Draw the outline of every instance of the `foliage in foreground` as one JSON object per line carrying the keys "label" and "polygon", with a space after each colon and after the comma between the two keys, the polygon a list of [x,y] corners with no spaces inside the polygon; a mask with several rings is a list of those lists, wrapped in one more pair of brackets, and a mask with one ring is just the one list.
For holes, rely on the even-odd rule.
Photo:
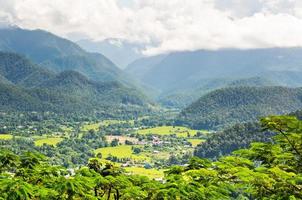
{"label": "foliage in foreground", "polygon": [[245,149],[234,152],[232,156],[223,157],[214,162],[204,159],[194,158],[185,166],[175,166],[166,171],[165,179],[163,183],[140,176],[133,176],[125,174],[123,170],[108,163],[103,165],[96,159],[90,160],[88,166],[78,169],[75,174],[70,175],[66,169],[56,166],[48,165],[46,159],[39,155],[28,153],[18,156],[8,151],[0,153],[0,199],[73,199],[112,199],[116,200],[123,199],[197,199],[236,199],[240,200],[251,199],[302,199],[302,122],[293,117],[268,117],[261,121],[263,128],[279,133],[274,137],[274,143],[253,143],[249,149]]}

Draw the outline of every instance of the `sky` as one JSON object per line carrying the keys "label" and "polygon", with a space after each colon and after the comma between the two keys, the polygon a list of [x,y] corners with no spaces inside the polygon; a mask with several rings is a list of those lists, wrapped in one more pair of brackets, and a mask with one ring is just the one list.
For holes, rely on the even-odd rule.
{"label": "sky", "polygon": [[224,48],[237,48],[244,49],[278,47],[291,47],[302,46],[302,0],[0,0],[0,26],[10,24],[29,29],[43,29],[73,40],[86,39],[97,41],[112,38],[117,38],[130,42],[142,44],[147,47],[141,51],[146,55],[154,55],[177,51],[191,51],[201,49],[207,49],[214,50]]}

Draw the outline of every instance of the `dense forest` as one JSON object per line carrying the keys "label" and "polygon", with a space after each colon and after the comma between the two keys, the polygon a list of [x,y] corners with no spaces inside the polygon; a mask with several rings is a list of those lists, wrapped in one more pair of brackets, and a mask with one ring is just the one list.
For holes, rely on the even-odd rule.
{"label": "dense forest", "polygon": [[91,80],[79,72],[70,70],[57,73],[48,70],[15,53],[0,53],[0,73],[2,78],[0,84],[0,88],[1,110],[12,111],[54,111],[63,113],[70,112],[92,113],[97,112],[105,114],[110,113],[112,117],[117,116],[127,116],[126,112],[133,116],[149,112],[150,108],[150,101],[138,90],[122,84],[116,81],[98,82]]}
{"label": "dense forest", "polygon": [[295,88],[279,87],[275,87],[234,87],[219,89],[209,93],[203,96],[195,102],[188,106],[187,108],[183,109],[178,118],[177,124],[184,124],[197,129],[218,129],[238,123],[247,122],[252,122],[256,121],[261,117],[273,114],[287,114],[301,108],[302,104],[301,98],[302,96],[302,88]]}
{"label": "dense forest", "polygon": [[194,155],[199,157],[204,158],[216,159],[224,155],[227,155],[236,150],[249,147],[251,143],[256,142],[272,142],[272,137],[275,134],[271,132],[263,132],[263,131],[259,123],[253,122],[255,123],[247,123],[237,124],[229,128],[219,131],[214,134],[210,135],[205,142],[201,143],[195,150]]}
{"label": "dense forest", "polygon": [[274,143],[253,143],[250,148],[236,151],[230,156],[221,157],[218,161],[212,162],[206,159],[193,158],[184,166],[174,166],[165,172],[165,178],[163,182],[151,180],[146,177],[127,174],[120,168],[109,163],[102,163],[96,158],[90,159],[88,165],[78,169],[74,172],[61,167],[48,164],[47,158],[39,154],[27,152],[18,155],[3,149],[0,154],[0,198],[6,199],[107,199],[214,199],[302,199],[302,170],[301,166],[302,158],[302,122],[293,117],[283,116],[279,117],[268,117],[261,120],[261,125],[263,129],[275,132]]}

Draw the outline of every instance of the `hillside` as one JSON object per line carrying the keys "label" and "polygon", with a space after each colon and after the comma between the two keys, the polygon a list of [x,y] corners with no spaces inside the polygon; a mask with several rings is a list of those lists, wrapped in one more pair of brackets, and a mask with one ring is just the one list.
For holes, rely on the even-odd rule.
{"label": "hillside", "polygon": [[76,71],[64,71],[57,74],[31,62],[22,56],[12,53],[0,53],[0,91],[1,89],[0,98],[1,102],[0,107],[1,110],[26,111],[54,111],[62,113],[67,112],[74,112],[91,113],[96,112],[107,115],[114,115],[123,113],[126,117],[126,113],[130,115],[136,113],[147,111],[149,102],[146,97],[137,90],[133,88],[127,87],[116,81],[98,82],[89,79],[84,75]]}
{"label": "hillside", "polygon": [[252,123],[247,123],[237,124],[231,127],[227,128],[223,130],[210,135],[208,139],[204,142],[197,146],[194,152],[194,155],[203,158],[217,159],[222,156],[231,154],[234,151],[239,149],[248,148],[252,143],[259,142],[271,142],[272,138],[275,134],[271,132],[264,132],[261,126],[257,121]]}
{"label": "hillside", "polygon": [[127,83],[131,82],[123,72],[108,59],[100,53],[89,53],[85,51],[76,44],[66,39],[61,38],[48,32],[41,30],[28,30],[17,28],[10,28],[8,29],[0,29],[0,51],[6,51],[13,52],[24,55],[34,62],[42,65],[53,71],[60,72],[66,70],[74,70],[82,73],[93,80],[100,81],[119,81]]}
{"label": "hillside", "polygon": [[[244,85],[248,86],[268,86],[275,85],[293,87],[297,87],[302,86],[302,69],[301,71],[302,62],[300,58],[302,54],[302,48],[270,48],[266,49],[253,49],[249,50],[231,49],[223,49],[215,51],[203,50],[171,53],[167,55],[162,55],[150,57],[142,58],[130,64],[126,70],[129,73],[135,78],[141,80],[144,84],[148,84],[159,91],[158,99],[163,105],[181,108],[191,103],[205,93],[219,88],[228,87],[232,83],[238,86]],[[255,76],[263,80],[257,85],[257,81],[251,81],[243,83],[242,80],[253,79]],[[177,102],[172,101],[174,97],[178,98]]]}
{"label": "hillside", "polygon": [[32,62],[25,58],[19,55],[14,53],[10,53],[0,52],[0,73],[2,77],[6,79],[6,83],[8,81],[15,84],[24,86],[25,87],[31,87],[36,86],[42,82],[54,77],[54,73],[46,69],[40,67],[32,63]]}
{"label": "hillside", "polygon": [[254,121],[260,117],[275,114],[283,114],[292,112],[302,108],[302,88],[271,87],[232,87],[230,88],[218,89],[203,96],[183,110],[178,117],[177,123],[189,125],[191,127],[201,129],[215,129],[220,127],[229,126],[236,123]]}
{"label": "hillside", "polygon": [[268,86],[274,86],[278,85],[277,83],[272,81],[267,78],[261,77],[250,77],[252,78],[234,79],[226,79],[228,78],[203,80],[197,83],[194,87],[190,88],[186,88],[186,86],[182,86],[177,90],[166,91],[158,97],[158,102],[167,107],[178,108],[184,108],[188,106],[193,102],[199,99],[203,95],[214,90],[228,87],[232,87],[249,86],[255,87]]}
{"label": "hillside", "polygon": [[77,41],[77,44],[87,51],[90,52],[94,52],[101,53],[112,61],[119,67],[123,69],[130,63],[131,63],[137,59],[138,59],[143,56],[142,55],[140,51],[144,48],[144,45],[128,42],[124,40],[111,38],[112,39],[108,39],[101,41],[95,41],[87,39]]}

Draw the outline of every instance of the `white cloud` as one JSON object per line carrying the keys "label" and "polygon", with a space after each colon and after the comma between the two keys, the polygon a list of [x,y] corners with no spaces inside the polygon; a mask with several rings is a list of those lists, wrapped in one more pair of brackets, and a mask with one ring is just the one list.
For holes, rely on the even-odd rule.
{"label": "white cloud", "polygon": [[149,55],[174,51],[205,49],[234,48],[257,48],[302,46],[302,1],[298,0],[194,0],[185,1],[181,0],[125,0],[107,0],[0,0],[0,23],[6,21],[27,28],[34,29],[38,28],[47,30],[66,37],[77,36],[89,37],[95,40],[101,40],[111,38],[116,38],[144,44],[148,47],[142,52]]}

